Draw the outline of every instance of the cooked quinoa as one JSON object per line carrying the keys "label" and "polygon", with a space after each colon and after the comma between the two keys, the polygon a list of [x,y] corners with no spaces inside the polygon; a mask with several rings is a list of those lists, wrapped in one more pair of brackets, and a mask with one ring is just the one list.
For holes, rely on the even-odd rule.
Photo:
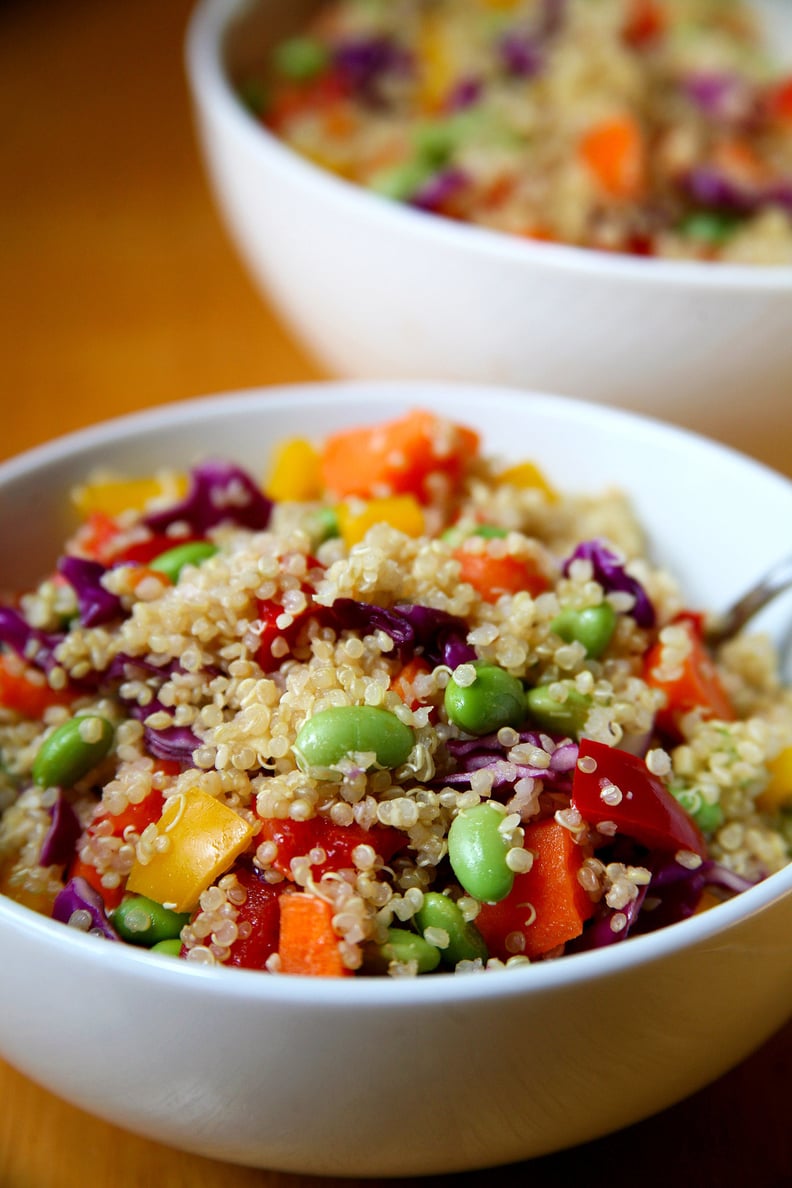
{"label": "cooked quinoa", "polygon": [[238,80],[241,97],[270,130],[305,157],[344,178],[414,208],[518,236],[629,254],[759,265],[792,265],[792,74],[763,41],[752,7],[741,0],[380,0],[333,0],[318,5],[309,24],[276,47],[262,65]]}
{"label": "cooked quinoa", "polygon": [[615,488],[583,495],[554,490],[533,460],[515,466],[485,455],[474,432],[417,409],[395,421],[277,447],[262,485],[229,462],[199,462],[187,476],[92,476],[71,496],[82,518],[50,577],[0,610],[0,885],[6,894],[73,927],[172,953],[188,961],[293,973],[414,975],[435,970],[476,971],[549,959],[665,926],[752,885],[789,861],[792,807],[792,691],[782,686],[770,641],[745,634],[711,654],[706,645],[707,616],[687,603],[673,576],[654,565],[626,494]]}

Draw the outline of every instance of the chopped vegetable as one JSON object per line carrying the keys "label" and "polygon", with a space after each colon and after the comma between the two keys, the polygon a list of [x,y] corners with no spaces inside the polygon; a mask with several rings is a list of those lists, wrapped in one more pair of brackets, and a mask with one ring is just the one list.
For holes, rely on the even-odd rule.
{"label": "chopped vegetable", "polygon": [[616,834],[622,834],[653,850],[690,853],[704,858],[707,852],[706,845],[699,829],[659,778],[651,773],[643,759],[591,739],[582,739],[579,744],[579,753],[572,786],[572,804],[588,824],[595,827],[614,826]]}
{"label": "chopped vegetable", "polygon": [[373,498],[396,494],[413,494],[421,503],[430,497],[432,476],[443,476],[452,487],[459,482],[468,464],[477,455],[479,443],[478,435],[465,427],[455,425],[429,412],[414,410],[399,419],[383,424],[338,432],[326,439],[321,456],[321,471],[324,488],[339,498],[354,496]]}
{"label": "chopped vegetable", "polygon": [[550,817],[525,826],[524,848],[534,854],[531,869],[515,875],[512,891],[495,904],[483,904],[476,920],[476,927],[483,937],[491,954],[505,960],[518,954],[532,959],[542,956],[581,935],[585,923],[594,913],[594,904],[577,878],[586,854],[569,831]]}
{"label": "chopped vegetable", "polygon": [[539,571],[533,562],[510,555],[496,555],[486,551],[473,551],[463,545],[454,550],[453,555],[460,565],[460,579],[468,583],[488,602],[495,602],[502,596],[526,592],[535,597],[549,588],[549,582],[545,575]]}
{"label": "chopped vegetable", "polygon": [[301,891],[282,895],[280,902],[280,935],[278,951],[280,958],[281,973],[315,976],[335,977],[348,975],[351,971],[344,966],[339,949],[339,939],[332,925],[333,912],[330,903]]}
{"label": "chopped vegetable", "polygon": [[674,624],[675,631],[682,634],[682,640],[667,644],[661,639],[648,650],[644,662],[644,678],[650,686],[665,694],[666,704],[658,715],[658,725],[669,733],[676,734],[682,717],[692,711],[698,711],[703,718],[713,718],[729,721],[734,718],[734,711],[715,664],[707,651],[696,623],[691,618],[682,618]]}
{"label": "chopped vegetable", "polygon": [[208,793],[195,789],[175,796],[169,800],[157,825],[158,835],[169,842],[165,850],[154,850],[145,862],[137,859],[127,881],[127,890],[147,897],[178,912],[190,911],[195,907],[202,892],[223,873],[246,848],[255,832],[255,827],[243,817]]}
{"label": "chopped vegetable", "polygon": [[630,112],[623,112],[594,125],[583,135],[580,145],[581,158],[601,188],[609,197],[619,200],[634,199],[640,195],[645,183],[645,151],[644,135],[638,122]]}

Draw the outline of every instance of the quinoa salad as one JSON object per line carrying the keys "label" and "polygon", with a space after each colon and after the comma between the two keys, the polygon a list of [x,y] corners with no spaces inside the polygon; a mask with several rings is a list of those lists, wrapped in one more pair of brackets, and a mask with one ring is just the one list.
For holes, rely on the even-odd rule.
{"label": "quinoa salad", "polygon": [[654,565],[627,495],[616,488],[581,495],[555,489],[534,457],[515,463],[488,456],[476,431],[417,407],[391,420],[278,443],[255,476],[228,460],[204,458],[185,473],[90,474],[70,496],[80,522],[36,589],[7,593],[0,618],[0,891],[72,928],[191,962],[309,976],[404,976],[501,970],[618,943],[714,907],[786,865],[792,841],[792,693],[780,680],[776,654],[765,636],[743,634],[713,652],[707,645],[708,614],[688,604],[673,575]]}
{"label": "quinoa salad", "polygon": [[635,255],[756,265],[792,265],[792,67],[775,60],[772,47],[765,44],[750,5],[739,0],[334,0],[318,5],[309,24],[278,44],[236,82],[243,102],[277,136],[309,160],[347,180],[416,209],[521,237]]}

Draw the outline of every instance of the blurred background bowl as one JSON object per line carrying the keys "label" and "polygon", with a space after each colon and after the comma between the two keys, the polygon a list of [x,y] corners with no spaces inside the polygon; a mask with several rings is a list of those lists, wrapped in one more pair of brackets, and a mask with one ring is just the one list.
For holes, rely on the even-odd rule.
{"label": "blurred background bowl", "polygon": [[[612,1132],[678,1101],[739,1062],[783,1024],[792,1004],[792,872],[792,865],[740,896],[677,925],[603,949],[494,974],[403,979],[309,979],[194,966],[81,934],[0,897],[0,1054],[26,1075],[78,1107],[153,1140],[215,1158],[280,1171],[363,1177],[449,1173],[534,1157]],[[591,403],[491,388],[393,382],[308,385],[222,395],[137,414],[43,445],[0,466],[0,503],[5,510],[0,543],[0,586],[22,586],[48,570],[70,528],[67,491],[98,466],[137,475],[164,466],[186,466],[200,455],[227,456],[260,475],[274,441],[397,415],[417,405],[479,428],[487,452],[517,460],[529,450],[557,488],[597,490],[618,480],[632,495],[657,559],[679,574],[693,606],[718,607],[735,595],[779,554],[778,526],[792,519],[792,482],[740,455],[677,429]],[[763,626],[779,634],[788,619],[768,615]]]}
{"label": "blurred background bowl", "polygon": [[[335,375],[353,377],[437,378],[532,387],[639,410],[735,442],[749,418],[781,423],[792,396],[792,268],[645,259],[530,241],[416,211],[366,191],[304,160],[255,121],[237,98],[233,83],[265,59],[268,47],[301,24],[312,7],[310,0],[199,0],[186,38],[187,69],[204,158],[223,220],[254,280],[318,360]],[[784,0],[754,0],[772,36],[773,51],[792,62],[792,7]]]}

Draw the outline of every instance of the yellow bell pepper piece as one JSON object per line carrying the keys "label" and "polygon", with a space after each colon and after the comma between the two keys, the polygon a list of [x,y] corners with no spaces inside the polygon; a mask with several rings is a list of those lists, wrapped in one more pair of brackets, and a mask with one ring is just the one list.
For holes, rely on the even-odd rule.
{"label": "yellow bell pepper piece", "polygon": [[424,512],[413,495],[400,495],[369,500],[359,511],[357,506],[344,503],[337,506],[336,511],[340,535],[349,548],[362,540],[370,528],[379,523],[384,522],[406,535],[414,537],[422,535],[425,529]]}
{"label": "yellow bell pepper piece", "polygon": [[535,463],[526,461],[508,467],[498,475],[498,483],[515,486],[520,489],[539,489],[551,503],[558,500],[558,494]]}
{"label": "yellow bell pepper piece", "polygon": [[164,852],[156,852],[147,863],[135,862],[127,883],[127,890],[147,897],[178,912],[192,911],[197,905],[200,896],[234,861],[247,848],[256,828],[230,808],[209,794],[198,789],[193,789],[170,798],[157,825],[160,836],[166,837],[170,844]]}
{"label": "yellow bell pepper piece", "polygon": [[757,798],[756,805],[761,811],[770,813],[778,811],[788,805],[792,805],[792,746],[784,749],[772,760],[767,764],[770,775],[769,783]]}
{"label": "yellow bell pepper piece", "polygon": [[447,96],[455,77],[455,70],[442,22],[436,14],[430,12],[423,16],[419,33],[419,47],[416,59],[423,64],[420,99],[424,107],[431,111],[436,110]]}
{"label": "yellow bell pepper piece", "polygon": [[311,501],[319,498],[322,492],[319,468],[319,456],[317,450],[309,441],[299,438],[285,440],[274,452],[265,484],[265,492],[272,499],[278,501]]}
{"label": "yellow bell pepper piece", "polygon": [[187,488],[187,476],[180,474],[136,478],[98,478],[72,490],[72,502],[80,514],[86,519],[91,513],[100,512],[114,517],[127,510],[143,511],[153,499],[169,498],[176,502],[185,495]]}

